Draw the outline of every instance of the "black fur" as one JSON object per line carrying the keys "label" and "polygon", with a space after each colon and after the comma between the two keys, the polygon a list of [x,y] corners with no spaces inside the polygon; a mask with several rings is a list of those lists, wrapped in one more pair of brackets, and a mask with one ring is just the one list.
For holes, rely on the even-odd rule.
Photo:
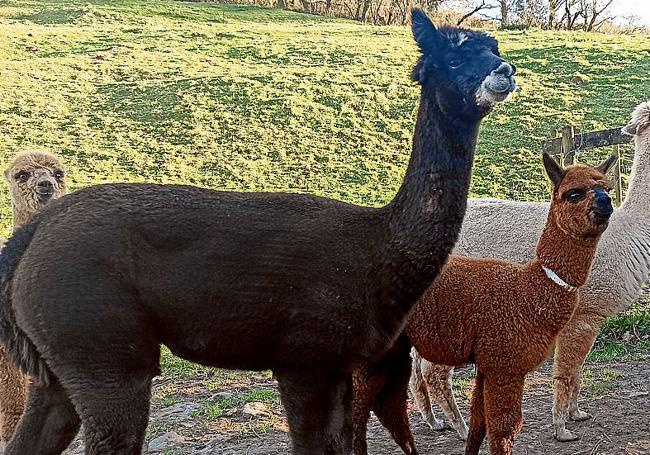
{"label": "black fur", "polygon": [[[424,58],[418,63],[424,75],[412,154],[402,187],[392,202],[383,208],[367,208],[309,195],[221,192],[185,186],[128,184],[94,186],[54,201],[37,214],[28,237],[12,241],[10,252],[0,256],[5,293],[2,299],[2,324],[32,342],[25,357],[15,343],[7,345],[16,357],[38,360],[38,364],[19,365],[46,378],[50,370],[52,387],[38,386],[6,454],[53,453],[70,438],[80,418],[85,429],[87,454],[140,454],[148,412],[151,378],[158,373],[159,347],[162,342],[181,357],[207,365],[241,369],[272,369],[278,379],[296,454],[341,454],[351,450],[351,370],[381,355],[398,335],[410,310],[440,271],[458,236],[464,212],[479,124],[490,108],[476,106],[472,100],[483,79],[503,62],[492,50],[493,39],[475,33],[473,47],[484,41],[476,61],[461,72],[436,68],[449,53]],[[45,449],[39,442],[45,421],[66,430]],[[423,53],[429,52],[428,39],[443,43],[450,39],[431,26],[417,39]],[[79,416],[70,413],[73,404]]]}
{"label": "black fur", "polygon": [[14,271],[30,242],[37,227],[37,223],[29,223],[19,228],[5,244],[2,250],[0,264],[0,339],[11,361],[20,369],[42,383],[46,384],[50,382],[51,373],[34,344],[17,324],[11,301],[11,285]]}

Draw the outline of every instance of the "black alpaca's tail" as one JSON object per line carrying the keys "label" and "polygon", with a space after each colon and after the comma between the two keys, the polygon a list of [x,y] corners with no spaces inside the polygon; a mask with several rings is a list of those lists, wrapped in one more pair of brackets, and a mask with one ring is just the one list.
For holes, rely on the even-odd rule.
{"label": "black alpaca's tail", "polygon": [[32,222],[20,227],[5,244],[0,255],[0,342],[4,348],[9,359],[22,371],[42,384],[50,384],[52,374],[35,346],[24,331],[18,326],[12,304],[12,282],[14,273],[36,230],[38,223]]}

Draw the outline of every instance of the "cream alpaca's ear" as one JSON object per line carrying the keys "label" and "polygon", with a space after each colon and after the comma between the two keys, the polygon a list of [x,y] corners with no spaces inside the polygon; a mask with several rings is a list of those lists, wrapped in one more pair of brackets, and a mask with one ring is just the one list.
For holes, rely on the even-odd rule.
{"label": "cream alpaca's ear", "polygon": [[630,122],[620,130],[625,134],[632,136],[636,135],[638,130],[638,125],[634,122]]}
{"label": "cream alpaca's ear", "polygon": [[644,129],[650,126],[650,101],[645,102],[641,103],[633,110],[630,121],[627,125],[622,128],[622,132],[629,135],[633,136],[639,133]]}
{"label": "cream alpaca's ear", "polygon": [[543,163],[547,174],[551,181],[554,188],[555,188],[560,184],[564,177],[565,173],[562,167],[558,164],[556,160],[548,154],[544,152],[543,155]]}
{"label": "cream alpaca's ear", "polygon": [[614,165],[617,161],[618,158],[614,155],[611,155],[606,161],[599,165],[596,169],[603,174],[606,174]]}

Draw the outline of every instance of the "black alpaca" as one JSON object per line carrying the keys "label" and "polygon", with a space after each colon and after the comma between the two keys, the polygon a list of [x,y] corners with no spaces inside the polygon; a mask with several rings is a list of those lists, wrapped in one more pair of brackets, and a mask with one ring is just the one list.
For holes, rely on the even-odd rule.
{"label": "black alpaca", "polygon": [[343,454],[351,451],[351,371],[383,353],[401,329],[410,310],[440,271],[457,238],[465,210],[473,156],[481,119],[514,89],[513,68],[499,57],[496,41],[481,33],[451,28],[436,30],[424,13],[413,10],[413,32],[422,54],[412,74],[422,91],[411,160],[402,186],[394,200],[383,208],[366,208],[308,195],[222,192],[184,186],[125,184],[93,186],[53,202],[8,242],[0,258],[0,338],[17,364],[35,378],[26,410],[6,454],[60,454],[84,423],[86,454],[139,454],[147,423],[152,377],[159,373],[159,344],[164,343],[178,356],[202,364],[225,368],[274,370],[287,414],[295,454]]}

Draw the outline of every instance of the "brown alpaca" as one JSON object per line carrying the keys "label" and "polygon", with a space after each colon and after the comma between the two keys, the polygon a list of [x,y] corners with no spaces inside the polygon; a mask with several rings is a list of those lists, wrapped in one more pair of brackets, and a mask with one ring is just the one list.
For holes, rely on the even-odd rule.
{"label": "brown alpaca", "polygon": [[538,243],[536,259],[523,265],[498,260],[451,257],[440,276],[416,306],[405,329],[405,335],[377,365],[357,371],[354,380],[354,447],[356,455],[366,454],[365,431],[369,412],[371,408],[406,454],[416,453],[406,414],[407,389],[410,374],[409,351],[411,344],[427,361],[454,366],[475,363],[477,370],[466,455],[476,455],[487,433],[491,455],[512,454],[514,436],[522,426],[521,403],[525,376],[544,361],[557,335],[569,320],[578,302],[578,290],[587,280],[598,240],[605,229],[613,209],[606,191],[609,187],[605,174],[615,161],[613,156],[599,167],[571,166],[564,170],[548,155],[544,155],[544,165],[554,187],[547,223]]}
{"label": "brown alpaca", "polygon": [[[9,185],[13,212],[13,223],[14,231],[31,218],[37,210],[51,200],[58,198],[66,193],[65,169],[59,158],[52,154],[42,151],[30,150],[19,154],[11,163],[5,171],[5,177]],[[0,346],[0,444],[4,443],[11,438],[24,408],[29,379],[7,362],[4,351]]]}

